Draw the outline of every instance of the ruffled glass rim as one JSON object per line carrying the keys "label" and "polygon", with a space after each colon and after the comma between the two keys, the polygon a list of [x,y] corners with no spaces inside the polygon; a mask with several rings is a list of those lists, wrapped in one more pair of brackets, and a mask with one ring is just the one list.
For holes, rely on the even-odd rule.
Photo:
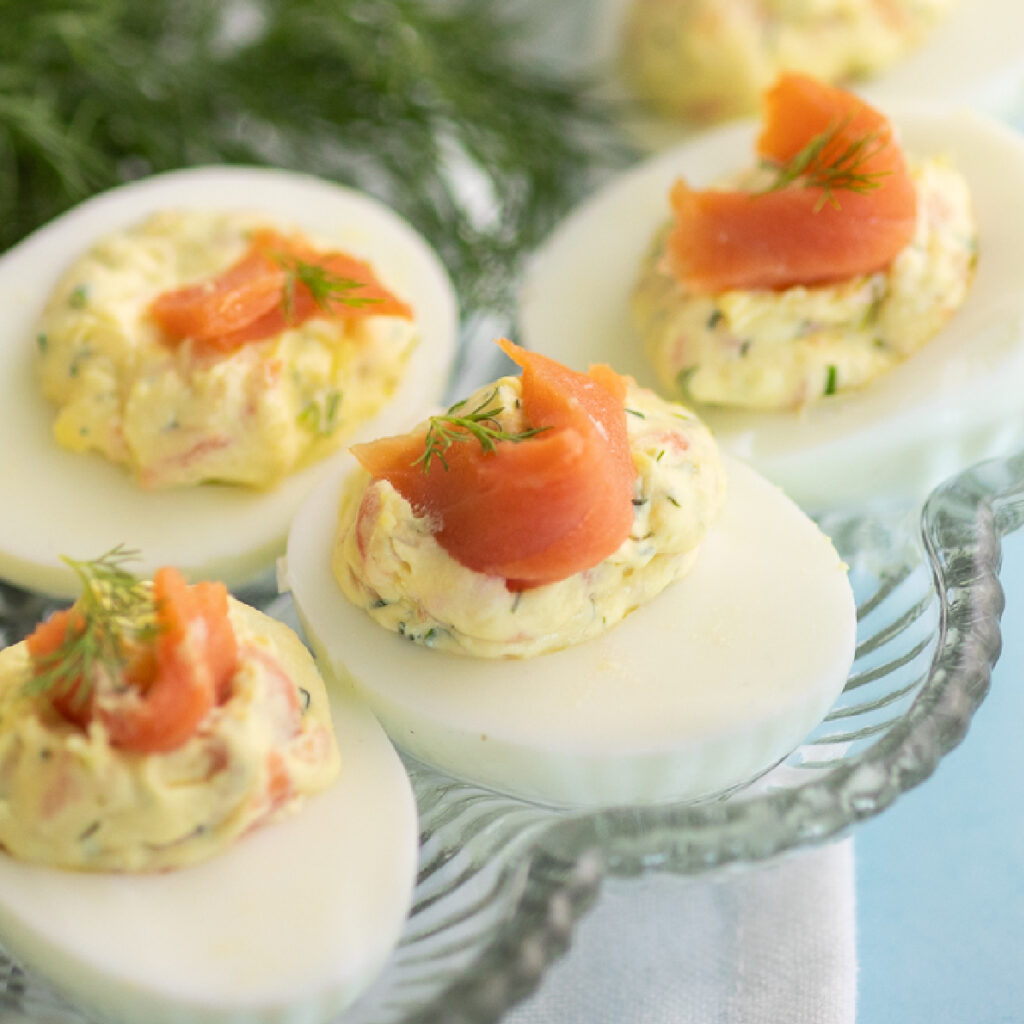
{"label": "ruffled glass rim", "polygon": [[406,1024],[489,1024],[534,990],[550,965],[568,948],[575,923],[595,901],[604,875],[633,876],[655,871],[694,876],[721,869],[733,870],[837,837],[889,807],[901,795],[929,778],[943,757],[964,739],[973,715],[989,690],[992,669],[1001,651],[1000,619],[1005,601],[999,578],[1002,538],[1024,524],[1024,453],[982,463],[948,480],[931,494],[920,514],[921,538],[939,603],[937,642],[927,676],[908,709],[875,743],[800,786],[761,793],[749,800],[726,800],[695,805],[597,811],[559,819],[539,833],[517,867],[523,874],[520,899],[464,973],[437,997],[405,1018]]}

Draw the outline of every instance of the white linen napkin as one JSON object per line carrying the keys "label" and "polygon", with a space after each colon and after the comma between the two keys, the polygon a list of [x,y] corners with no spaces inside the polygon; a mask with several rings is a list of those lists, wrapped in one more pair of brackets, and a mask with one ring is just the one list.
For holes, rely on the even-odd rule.
{"label": "white linen napkin", "polygon": [[546,976],[538,992],[503,1018],[508,1024],[854,1024],[856,995],[855,904],[852,838],[793,854],[765,865],[701,880],[655,874],[638,879],[607,879],[595,908],[578,925],[570,951]]}

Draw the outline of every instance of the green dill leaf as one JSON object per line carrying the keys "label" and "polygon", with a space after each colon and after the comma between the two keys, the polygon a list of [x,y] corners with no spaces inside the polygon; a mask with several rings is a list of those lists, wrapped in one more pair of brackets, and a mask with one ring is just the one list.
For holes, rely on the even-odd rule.
{"label": "green dill leaf", "polygon": [[823,392],[825,396],[830,396],[835,394],[837,390],[837,385],[838,369],[836,365],[830,364],[827,369],[827,374],[826,381]]}
{"label": "green dill leaf", "polygon": [[156,611],[150,587],[124,566],[137,558],[138,553],[119,545],[95,560],[79,561],[66,556],[61,558],[78,576],[83,589],[75,605],[81,621],[67,630],[61,643],[54,651],[35,659],[35,671],[25,688],[26,693],[72,694],[75,703],[84,704],[93,688],[97,671],[118,675],[127,663],[129,648],[151,642],[157,633]]}
{"label": "green dill leaf", "polygon": [[771,184],[754,195],[766,194],[799,183],[806,188],[820,188],[822,192],[814,208],[816,213],[827,204],[840,209],[835,191],[866,193],[878,188],[889,171],[863,171],[864,164],[891,143],[877,131],[852,139],[837,153],[829,153],[829,147],[838,140],[849,125],[850,118],[845,118],[813,136],[792,158],[781,164],[766,163],[774,171],[775,177]]}
{"label": "green dill leaf", "polygon": [[323,429],[324,433],[329,434],[335,430],[342,396],[340,390],[336,389],[332,389],[327,392],[324,405],[323,422]]}
{"label": "green dill leaf", "polygon": [[449,408],[448,413],[430,417],[424,444],[424,451],[411,465],[423,465],[424,472],[428,472],[435,457],[446,471],[448,467],[445,455],[453,444],[476,439],[485,453],[494,452],[497,442],[518,443],[551,428],[538,427],[516,432],[505,431],[498,418],[504,410],[498,399],[498,388],[494,387],[471,411],[461,414],[466,404],[465,400],[457,402]]}
{"label": "green dill leaf", "polygon": [[336,303],[352,307],[362,307],[383,301],[375,297],[351,294],[367,286],[362,282],[335,274],[327,268],[284,253],[272,253],[271,258],[287,273],[282,296],[282,305],[286,321],[290,323],[294,320],[295,290],[299,283],[307,288],[316,306],[326,312],[331,313]]}
{"label": "green dill leaf", "polygon": [[85,308],[88,302],[88,287],[84,284],[80,284],[72,290],[69,296],[68,303],[72,309],[79,310]]}
{"label": "green dill leaf", "polygon": [[625,406],[625,412],[636,417],[640,419],[646,419],[646,415],[642,411],[626,407]]}
{"label": "green dill leaf", "polygon": [[312,398],[305,402],[297,417],[297,422],[312,433],[324,437],[329,436],[336,430],[342,397],[341,391],[337,389],[329,389],[323,395],[322,399]]}
{"label": "green dill leaf", "polygon": [[676,386],[681,396],[685,397],[689,397],[689,390],[690,382],[693,377],[699,370],[699,366],[695,365],[683,368],[676,374]]}

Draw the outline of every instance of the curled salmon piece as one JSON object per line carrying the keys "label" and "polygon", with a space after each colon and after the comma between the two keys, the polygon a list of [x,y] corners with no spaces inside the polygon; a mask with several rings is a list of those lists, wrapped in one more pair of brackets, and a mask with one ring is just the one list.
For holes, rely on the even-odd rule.
{"label": "curled salmon piece", "polygon": [[763,126],[757,143],[758,155],[795,180],[766,191],[695,190],[679,179],[672,188],[670,198],[674,219],[665,252],[670,270],[691,292],[712,293],[733,289],[775,289],[832,282],[885,269],[910,242],[916,228],[917,198],[906,162],[887,117],[851,93],[802,74],[784,74],[765,95]]}
{"label": "curled salmon piece", "polygon": [[451,446],[445,454],[446,469],[434,463],[427,471],[422,463],[427,439],[425,429],[352,447],[353,454],[373,478],[387,480],[408,500],[417,514],[427,516],[434,525],[434,536],[453,558],[474,571],[503,577],[514,590],[558,581],[596,565],[617,550],[632,530],[634,468],[627,435],[624,379],[603,364],[580,374],[549,358],[502,339],[500,346],[522,369],[521,403],[524,423],[534,434],[517,442],[498,441],[489,452],[474,440]]}
{"label": "curled salmon piece", "polygon": [[[48,693],[53,707],[66,719],[83,728],[96,718],[104,724],[112,747],[137,753],[154,753],[175,750],[193,736],[208,713],[229,697],[238,661],[237,641],[228,614],[227,590],[221,583],[202,582],[189,587],[177,569],[161,568],[152,580],[157,629],[150,645],[133,645],[127,652],[127,663],[113,692],[100,695],[94,681],[79,678],[65,681]],[[38,666],[63,645],[68,631],[81,633],[84,627],[82,614],[74,606],[42,623],[27,639],[28,651]]]}
{"label": "curled salmon piece", "polygon": [[319,252],[302,239],[267,230],[254,231],[249,249],[241,259],[214,278],[160,294],[151,304],[150,313],[172,345],[190,338],[201,351],[229,352],[249,342],[264,340],[315,317],[339,319],[389,315],[412,319],[412,308],[382,285],[369,264],[341,252]]}

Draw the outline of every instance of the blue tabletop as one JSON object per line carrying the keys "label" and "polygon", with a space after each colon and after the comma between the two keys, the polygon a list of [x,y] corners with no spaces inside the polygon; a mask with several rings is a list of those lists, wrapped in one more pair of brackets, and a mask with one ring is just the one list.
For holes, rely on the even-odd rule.
{"label": "blue tabletop", "polygon": [[1024,799],[1024,584],[1024,531],[1004,539],[1002,579],[1007,603],[1002,622],[1004,647],[993,674],[991,690],[973,720],[965,741],[942,761],[933,777],[898,800],[888,811],[855,831],[859,979],[858,1024],[1016,1024],[1024,1023]]}

